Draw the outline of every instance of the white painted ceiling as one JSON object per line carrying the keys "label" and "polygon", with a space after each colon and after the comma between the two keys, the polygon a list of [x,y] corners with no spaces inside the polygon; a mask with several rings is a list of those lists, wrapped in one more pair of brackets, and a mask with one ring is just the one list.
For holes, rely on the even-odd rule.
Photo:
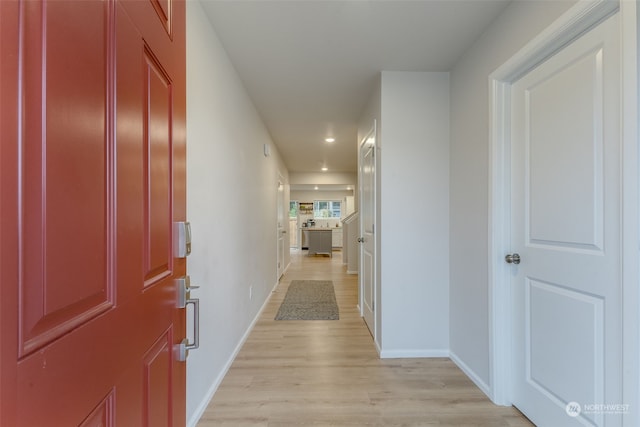
{"label": "white painted ceiling", "polygon": [[[376,77],[380,71],[449,71],[459,58],[508,4],[510,0],[369,0],[200,0],[230,58],[264,121],[290,172],[317,172],[325,165],[332,172],[356,172],[357,122],[371,94]],[[327,145],[323,139],[329,136],[336,137],[336,142]]]}

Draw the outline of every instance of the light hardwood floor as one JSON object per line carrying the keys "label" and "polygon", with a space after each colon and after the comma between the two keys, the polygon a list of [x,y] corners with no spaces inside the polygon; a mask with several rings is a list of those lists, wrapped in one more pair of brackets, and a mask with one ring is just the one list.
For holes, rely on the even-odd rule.
{"label": "light hardwood floor", "polygon": [[[340,252],[334,252],[333,259],[326,256],[307,257],[303,252],[292,253],[292,262],[200,421],[199,426],[388,426],[532,426],[530,422],[515,409],[495,406],[449,359],[379,359],[369,331],[357,311],[357,276],[345,274]],[[340,321],[277,321],[273,320],[291,281],[298,279],[333,280],[340,313]]]}

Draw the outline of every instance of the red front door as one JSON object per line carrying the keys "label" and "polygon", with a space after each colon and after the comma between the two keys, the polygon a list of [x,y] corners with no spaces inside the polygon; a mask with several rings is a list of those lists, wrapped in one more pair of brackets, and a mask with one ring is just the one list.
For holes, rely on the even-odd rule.
{"label": "red front door", "polygon": [[0,426],[179,426],[185,424],[185,363],[177,360],[176,348],[185,335],[184,309],[176,309],[176,278],[186,275],[186,260],[174,257],[172,223],[185,220],[185,6],[183,0],[84,0],[26,1],[2,0],[0,4],[0,326]]}

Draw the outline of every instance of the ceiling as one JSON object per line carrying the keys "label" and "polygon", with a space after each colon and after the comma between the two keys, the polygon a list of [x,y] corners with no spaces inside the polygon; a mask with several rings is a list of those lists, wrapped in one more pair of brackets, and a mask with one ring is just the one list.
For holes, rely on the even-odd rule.
{"label": "ceiling", "polygon": [[[319,172],[323,166],[330,172],[356,172],[357,123],[368,100],[380,71],[448,71],[462,55],[508,4],[510,0],[369,0],[200,0],[259,113],[263,119],[290,172]],[[326,137],[335,137],[334,143],[323,142]]]}
{"label": "ceiling", "polygon": [[291,184],[291,190],[298,191],[329,191],[334,192],[353,191],[355,187],[355,184]]}

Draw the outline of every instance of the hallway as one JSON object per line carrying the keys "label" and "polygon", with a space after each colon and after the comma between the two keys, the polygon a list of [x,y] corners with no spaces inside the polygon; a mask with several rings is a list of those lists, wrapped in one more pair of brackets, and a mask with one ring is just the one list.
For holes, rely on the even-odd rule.
{"label": "hallway", "polygon": [[[197,426],[295,426],[306,425],[329,426],[432,426],[527,426],[531,425],[516,409],[495,406],[449,359],[379,359],[370,335],[357,310],[357,275],[346,275],[340,252],[332,258],[321,256],[307,257],[305,252],[291,251],[291,264]],[[339,321],[273,321],[290,281],[299,279],[333,279],[340,315]]]}

